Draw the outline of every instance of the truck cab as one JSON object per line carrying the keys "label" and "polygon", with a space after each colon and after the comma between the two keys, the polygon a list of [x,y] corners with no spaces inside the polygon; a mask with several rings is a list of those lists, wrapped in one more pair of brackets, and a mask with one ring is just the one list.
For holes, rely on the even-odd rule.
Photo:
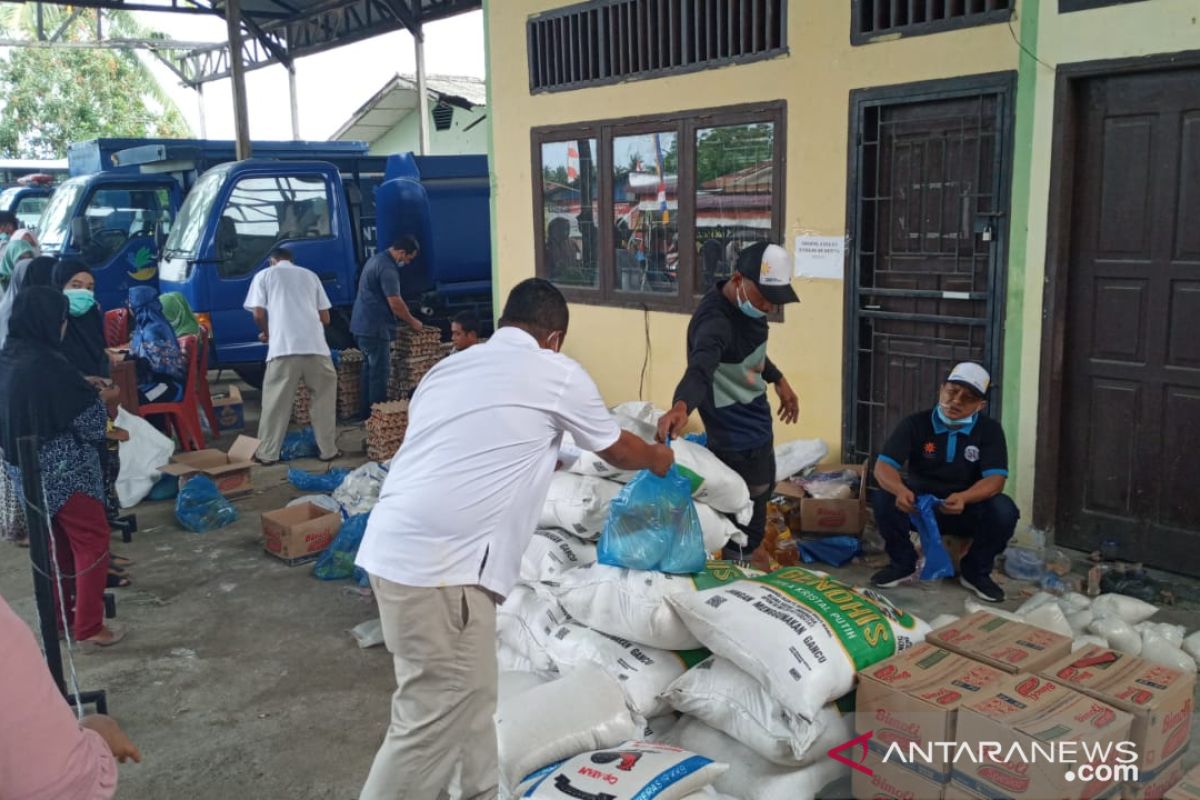
{"label": "truck cab", "polygon": [[[158,269],[161,292],[178,291],[211,323],[214,349],[209,358],[215,367],[263,363],[267,347],[258,341],[254,320],[242,307],[253,277],[268,266],[268,255],[276,246],[291,249],[296,263],[317,272],[334,309],[346,310],[353,304],[363,231],[371,222],[360,207],[353,208],[338,168],[329,162],[255,159],[221,165],[208,171],[194,184],[164,245]],[[340,346],[350,345],[344,312],[338,315],[333,336],[343,336]]]}
{"label": "truck cab", "polygon": [[0,191],[0,210],[15,213],[20,227],[34,230],[38,228],[40,218],[54,190],[52,186],[37,183],[30,185],[11,186]]}

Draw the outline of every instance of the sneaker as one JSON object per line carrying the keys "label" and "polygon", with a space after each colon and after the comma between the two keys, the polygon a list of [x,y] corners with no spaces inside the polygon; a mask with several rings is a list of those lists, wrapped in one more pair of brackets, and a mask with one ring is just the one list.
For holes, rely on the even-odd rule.
{"label": "sneaker", "polygon": [[912,578],[916,571],[915,567],[899,565],[893,563],[875,573],[871,579],[871,584],[878,588],[893,588]]}
{"label": "sneaker", "polygon": [[984,601],[995,603],[1003,602],[1006,598],[1004,590],[988,575],[977,575],[969,578],[965,576],[960,576],[960,582],[963,587],[973,592]]}

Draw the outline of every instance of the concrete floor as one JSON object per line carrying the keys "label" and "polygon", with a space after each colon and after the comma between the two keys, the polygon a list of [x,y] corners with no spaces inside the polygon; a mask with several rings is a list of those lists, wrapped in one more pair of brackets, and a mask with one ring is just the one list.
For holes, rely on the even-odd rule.
{"label": "concrete floor", "polygon": [[[143,751],[143,764],[121,766],[119,796],[130,800],[255,798],[259,800],[356,797],[387,724],[393,681],[389,656],[382,647],[361,651],[346,631],[375,616],[374,604],[346,582],[326,583],[311,578],[309,566],[288,567],[261,551],[259,513],[279,507],[300,494],[286,482],[286,466],[254,469],[255,493],[234,503],[241,515],[235,525],[202,535],[186,532],[175,524],[172,502],[144,503],[136,509],[140,527],[131,544],[114,543],[114,552],[135,559],[132,588],[118,589],[118,622],[131,630],[128,639],[108,652],[74,656],[82,689],[106,689],[111,712]],[[27,550],[5,545],[0,546],[0,593],[32,626],[35,612]],[[888,593],[898,604],[923,617],[962,612],[965,592],[955,583],[896,588]],[[361,430],[346,426],[338,439],[349,467],[364,461]],[[1155,619],[1196,627],[1195,605],[1166,608]],[[831,571],[849,582],[865,583],[872,567],[866,563]],[[248,431],[255,429],[257,393],[245,386]],[[1200,760],[1195,736],[1189,759]],[[319,462],[297,462],[301,468],[319,469]],[[827,800],[849,795],[841,791],[826,793]],[[218,446],[228,446],[234,434],[226,434]],[[1021,599],[1012,599],[1004,607],[1015,608]]]}

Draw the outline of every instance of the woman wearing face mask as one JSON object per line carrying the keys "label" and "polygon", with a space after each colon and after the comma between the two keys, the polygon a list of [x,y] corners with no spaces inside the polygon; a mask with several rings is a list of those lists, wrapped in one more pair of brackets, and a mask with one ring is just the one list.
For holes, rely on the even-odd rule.
{"label": "woman wearing face mask", "polygon": [[105,627],[103,599],[107,573],[110,531],[103,504],[103,483],[98,447],[105,435],[107,414],[97,391],[67,359],[60,348],[67,323],[68,301],[62,293],[48,287],[24,288],[14,305],[8,338],[0,353],[0,445],[4,452],[4,469],[19,494],[23,494],[22,476],[18,464],[18,441],[24,437],[36,437],[45,512],[50,518],[57,564],[63,578],[64,596],[58,598],[61,608],[55,619],[66,613],[72,637],[99,647],[117,643],[124,633]]}
{"label": "woman wearing face mask", "polygon": [[798,398],[784,377],[767,355],[768,316],[784,304],[799,301],[790,283],[793,271],[790,256],[783,247],[763,242],[748,247],[739,253],[736,270],[729,280],[719,282],[700,300],[687,331],[687,369],[675,392],[675,405],[659,420],[659,441],[682,434],[691,412],[698,409],[707,434],[707,444],[713,453],[746,481],[755,508],[750,523],[741,527],[749,539],[746,549],[731,544],[724,555],[728,558],[747,558],[757,549],[765,534],[767,504],[775,486],[775,470],[772,415],[765,386],[773,382],[780,401],[779,418],[790,425],[798,420]]}

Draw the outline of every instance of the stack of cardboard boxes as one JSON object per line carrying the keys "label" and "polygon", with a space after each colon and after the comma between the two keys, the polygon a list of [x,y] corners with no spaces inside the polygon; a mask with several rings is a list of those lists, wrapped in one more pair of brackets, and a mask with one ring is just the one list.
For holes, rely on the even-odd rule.
{"label": "stack of cardboard boxes", "polygon": [[1181,757],[1189,741],[1195,676],[1095,646],[1071,654],[1071,638],[979,611],[931,633],[924,643],[860,672],[856,706],[857,731],[867,744],[864,762],[853,773],[853,794],[857,800],[1103,800],[1172,800],[1171,788],[1183,778]]}

